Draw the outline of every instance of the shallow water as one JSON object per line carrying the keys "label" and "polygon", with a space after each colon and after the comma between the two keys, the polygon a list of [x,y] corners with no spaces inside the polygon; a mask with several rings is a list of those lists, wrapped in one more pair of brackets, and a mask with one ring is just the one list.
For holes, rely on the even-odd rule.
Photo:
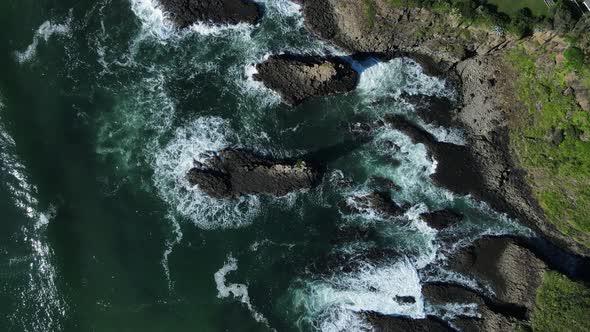
{"label": "shallow water", "polygon": [[[437,270],[417,271],[434,261],[443,260],[447,252],[484,234],[518,233],[529,234],[527,230],[482,204],[435,186],[427,177],[437,169],[422,145],[414,145],[402,133],[386,128],[377,130],[369,141],[361,142],[348,134],[348,123],[376,120],[389,113],[403,113],[418,122],[412,105],[391,101],[403,92],[454,98],[456,94],[443,79],[426,76],[418,65],[407,58],[381,62],[371,59],[353,65],[362,73],[358,88],[348,95],[314,99],[294,109],[281,104],[278,96],[252,80],[253,64],[274,53],[290,52],[345,55],[306,32],[298,6],[286,0],[259,1],[267,8],[264,19],[256,26],[216,27],[202,23],[182,32],[174,29],[152,0],[8,1],[0,3],[0,195],[0,263],[1,267],[0,330],[5,331],[315,331],[362,331],[370,329],[356,313],[367,310],[420,317],[436,311],[421,299],[421,281],[448,278],[469,283],[461,277]],[[242,147],[278,157],[293,157],[329,148],[339,152],[335,157],[321,152],[329,168],[320,187],[280,198],[249,196],[233,202],[212,199],[188,185],[184,176],[194,161],[226,147]],[[372,176],[388,177],[402,188],[392,193],[396,202],[410,206],[405,215],[392,220],[371,211],[344,216],[337,205],[348,197],[372,192],[376,187]],[[467,215],[463,225],[438,233],[419,220],[419,213],[451,206]],[[427,126],[439,139],[462,144],[461,132]],[[415,305],[396,303],[395,296],[416,296]],[[369,230],[373,235],[367,240],[342,235]],[[389,252],[383,259],[368,259],[370,252]],[[337,185],[342,177],[354,180],[350,188]],[[401,147],[399,152],[387,148],[383,141],[392,141]],[[468,308],[456,306],[456,312],[473,312]]]}

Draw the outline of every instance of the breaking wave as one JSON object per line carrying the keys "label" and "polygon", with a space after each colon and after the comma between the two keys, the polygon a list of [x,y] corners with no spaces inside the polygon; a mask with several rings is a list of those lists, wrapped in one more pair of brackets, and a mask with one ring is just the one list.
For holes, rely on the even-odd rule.
{"label": "breaking wave", "polygon": [[57,286],[58,273],[52,263],[53,259],[53,252],[46,239],[45,232],[50,219],[55,215],[52,208],[45,212],[39,211],[36,186],[31,184],[26,168],[19,160],[15,151],[17,145],[2,123],[2,114],[4,106],[0,95],[0,173],[2,181],[15,205],[23,214],[29,223],[23,225],[14,237],[26,244],[28,255],[9,257],[9,268],[18,271],[22,271],[25,276],[17,287],[9,291],[4,295],[16,298],[16,304],[13,312],[7,314],[5,318],[15,325],[23,327],[30,331],[45,331],[62,330],[61,320],[67,315],[68,307]]}
{"label": "breaking wave", "polygon": [[[294,298],[294,306],[303,310],[307,314],[299,322],[301,328],[312,327],[320,331],[334,332],[347,331],[366,331],[370,327],[359,317],[360,313],[373,311],[388,314],[401,314],[417,318],[425,317],[424,304],[422,297],[420,280],[416,268],[409,261],[401,261],[396,263],[377,266],[366,263],[357,271],[350,273],[340,273],[324,279],[303,281],[303,287],[295,291]],[[416,303],[402,303],[398,298],[407,296],[414,298]]]}
{"label": "breaking wave", "polygon": [[202,117],[184,127],[177,129],[174,136],[165,148],[157,155],[153,166],[155,171],[154,182],[162,197],[180,214],[191,219],[198,226],[204,229],[233,228],[248,225],[259,209],[260,203],[259,198],[255,196],[248,196],[233,200],[228,200],[212,198],[205,194],[197,187],[191,186],[185,175],[194,165],[194,161],[203,162],[213,153],[229,146],[232,139],[233,133],[226,122],[222,119],[217,117]]}

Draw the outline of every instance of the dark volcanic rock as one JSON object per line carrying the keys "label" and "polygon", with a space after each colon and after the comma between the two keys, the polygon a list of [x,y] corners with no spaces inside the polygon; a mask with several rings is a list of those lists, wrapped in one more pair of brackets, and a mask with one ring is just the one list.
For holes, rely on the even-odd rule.
{"label": "dark volcanic rock", "polygon": [[432,175],[432,179],[437,183],[445,187],[454,192],[461,194],[473,194],[476,198],[484,200],[491,199],[481,180],[481,174],[478,168],[474,167],[476,164],[474,157],[468,147],[437,141],[435,137],[423,129],[408,121],[405,117],[397,115],[389,115],[384,118],[386,124],[408,135],[414,143],[421,143],[425,145],[430,153],[438,163],[437,169],[436,173]]}
{"label": "dark volcanic rock", "polygon": [[400,96],[401,99],[414,106],[419,117],[423,119],[426,122],[438,126],[446,127],[447,128],[456,126],[456,122],[453,119],[452,108],[453,110],[453,102],[447,98],[434,96],[420,95],[410,95],[405,93]]}
{"label": "dark volcanic rock", "polygon": [[511,237],[485,237],[478,240],[470,246],[462,249],[449,259],[451,269],[480,281],[483,290],[486,286],[490,287],[498,301],[526,308],[527,312],[531,311],[534,306],[537,288],[541,285],[547,266],[535,254]]}
{"label": "dark volcanic rock", "polygon": [[350,64],[340,58],[335,57],[301,56],[289,54],[272,55],[265,61],[257,65],[257,73],[254,78],[263,82],[269,88],[278,92],[286,103],[294,105],[300,103],[309,97],[329,95],[348,92],[354,89],[358,80],[358,74]]}
{"label": "dark volcanic rock", "polygon": [[319,171],[303,162],[277,161],[240,150],[226,149],[211,157],[203,164],[196,165],[187,175],[190,183],[198,186],[204,192],[213,197],[221,198],[252,194],[268,194],[276,196],[283,196],[290,192],[302,189],[310,188],[318,182],[320,176]]}
{"label": "dark volcanic rock", "polygon": [[384,215],[393,216],[400,215],[404,210],[392,200],[390,194],[386,192],[374,192],[374,193],[358,196],[349,196],[346,201],[339,205],[344,213],[357,213],[368,212],[372,210]]}
{"label": "dark volcanic rock", "polygon": [[372,312],[368,312],[363,314],[366,320],[374,327],[376,332],[440,332],[455,331],[447,323],[434,316],[428,316],[423,319],[413,319],[408,317],[396,316],[390,316]]}
{"label": "dark volcanic rock", "polygon": [[463,220],[463,215],[459,213],[446,209],[424,214],[421,215],[422,219],[431,227],[438,230],[441,230],[454,225],[458,223]]}
{"label": "dark volcanic rock", "polygon": [[159,0],[163,9],[170,14],[170,17],[180,28],[187,27],[196,22],[210,22],[224,24],[237,24],[243,22],[253,24],[257,22],[261,15],[261,10],[253,1],[247,0]]}

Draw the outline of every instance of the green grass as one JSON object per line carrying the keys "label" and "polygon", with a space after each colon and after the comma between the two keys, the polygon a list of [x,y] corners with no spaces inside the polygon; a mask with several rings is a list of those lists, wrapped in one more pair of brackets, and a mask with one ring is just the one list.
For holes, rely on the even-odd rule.
{"label": "green grass", "polygon": [[533,331],[537,332],[547,332],[590,331],[590,289],[581,284],[573,282],[566,277],[556,272],[545,272],[542,286],[538,289],[536,297],[536,307],[533,313],[531,320]]}
{"label": "green grass", "polygon": [[366,21],[367,23],[367,27],[371,29],[374,27],[377,10],[376,5],[373,0],[363,0],[364,10]]}
{"label": "green grass", "polygon": [[543,0],[488,0],[488,4],[492,4],[497,6],[499,11],[503,12],[513,17],[520,9],[527,7],[530,9],[535,16],[548,16],[549,11]]}
{"label": "green grass", "polygon": [[[590,182],[590,114],[581,109],[571,94],[563,94],[566,89],[565,76],[570,70],[565,67],[555,67],[544,65],[538,65],[536,55],[529,54],[523,49],[517,49],[510,52],[507,57],[519,76],[518,83],[518,100],[527,107],[523,114],[518,114],[511,128],[511,144],[516,153],[519,163],[528,172],[528,179],[535,195],[550,222],[556,225],[558,229],[586,246],[590,247]],[[557,130],[562,131],[564,140],[558,145],[548,139],[549,134]]]}

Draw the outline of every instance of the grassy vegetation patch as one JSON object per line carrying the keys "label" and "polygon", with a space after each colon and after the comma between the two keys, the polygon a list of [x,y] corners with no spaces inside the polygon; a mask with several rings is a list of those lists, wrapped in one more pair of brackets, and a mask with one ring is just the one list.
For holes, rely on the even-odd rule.
{"label": "grassy vegetation patch", "polygon": [[374,0],[363,0],[364,10],[365,17],[367,22],[367,25],[371,30],[374,26],[377,13],[377,9]]}
{"label": "grassy vegetation patch", "polygon": [[537,292],[536,301],[536,307],[532,316],[532,325],[533,331],[545,332],[570,331],[590,331],[590,289],[581,284],[571,281],[566,277],[556,272],[546,272],[543,283]]}
{"label": "grassy vegetation patch", "polygon": [[554,66],[547,63],[536,63],[541,59],[521,48],[510,52],[507,57],[519,76],[518,83],[518,98],[526,107],[527,111],[517,116],[511,125],[511,144],[516,153],[519,162],[529,175],[529,181],[534,193],[550,222],[554,223],[560,231],[569,235],[590,248],[590,218],[588,214],[590,210],[590,114],[579,107],[571,91],[568,91],[565,79],[570,70],[567,66]]}
{"label": "grassy vegetation patch", "polygon": [[543,0],[488,0],[488,3],[498,6],[498,10],[512,16],[516,15],[522,8],[529,8],[535,16],[547,16],[549,12],[548,8]]}

